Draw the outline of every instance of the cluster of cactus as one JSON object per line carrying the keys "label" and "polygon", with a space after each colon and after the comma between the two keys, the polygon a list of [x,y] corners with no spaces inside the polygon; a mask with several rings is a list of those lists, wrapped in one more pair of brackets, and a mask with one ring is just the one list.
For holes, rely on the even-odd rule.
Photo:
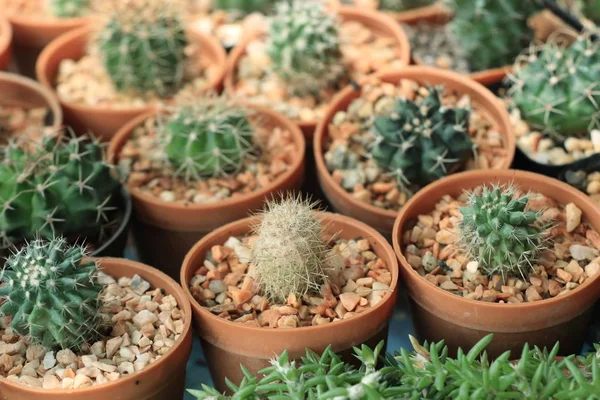
{"label": "cluster of cactus", "polygon": [[421,7],[432,5],[437,0],[379,0],[378,5],[378,9],[388,11],[399,12],[415,9]]}
{"label": "cluster of cactus", "polygon": [[372,132],[375,139],[369,153],[379,166],[395,176],[401,186],[407,189],[412,185],[421,187],[445,176],[451,170],[462,163],[472,154],[474,145],[469,135],[470,110],[465,108],[451,108],[443,105],[440,92],[441,88],[427,87],[428,95],[420,100],[412,101],[405,98],[398,98],[391,113],[377,116],[373,121]]}
{"label": "cluster of cactus", "polygon": [[116,220],[112,217],[121,186],[119,179],[113,175],[113,168],[104,161],[104,151],[100,144],[85,137],[77,138],[66,133],[62,133],[56,136],[43,138],[41,142],[33,144],[22,141],[12,142],[1,149],[3,153],[0,165],[0,248],[5,249],[33,238],[37,235],[46,238],[62,235],[69,238],[84,237],[93,242],[101,241],[106,231]]}
{"label": "cluster of cactus", "polygon": [[579,36],[570,46],[561,42],[559,36],[555,36],[539,48],[533,47],[518,59],[510,79],[513,83],[508,93],[520,111],[522,118],[533,127],[549,134],[562,138],[587,132],[600,126],[600,89],[598,81],[600,77],[600,44],[585,36]]}
{"label": "cluster of cactus", "polygon": [[473,71],[477,71],[502,67],[512,64],[520,52],[529,44],[533,37],[533,33],[528,25],[528,19],[541,7],[534,1],[512,0],[448,0],[449,4],[454,11],[454,18],[448,25],[449,31],[460,45],[460,49]]}
{"label": "cluster of cactus", "polygon": [[213,0],[212,5],[214,9],[231,11],[235,12],[239,12],[245,15],[257,12],[264,14],[268,14],[272,7],[275,2],[274,0]]}
{"label": "cluster of cactus", "polygon": [[280,202],[274,200],[267,203],[267,207],[260,215],[260,221],[253,229],[258,238],[252,248],[250,264],[255,278],[263,295],[272,300],[285,301],[290,294],[300,297],[312,290],[319,292],[321,286],[327,279],[329,248],[323,237],[325,227],[315,211],[316,203],[297,197],[292,196]]}
{"label": "cluster of cactus", "polygon": [[90,0],[49,0],[48,3],[49,9],[52,15],[61,18],[70,18],[79,17],[84,15],[88,12],[90,4]]}
{"label": "cluster of cactus", "polygon": [[100,312],[101,304],[99,296],[103,287],[98,281],[98,266],[96,261],[88,259],[84,246],[70,246],[63,238],[48,240],[35,239],[8,258],[5,267],[0,276],[0,297],[4,298],[0,311],[2,315],[11,317],[10,325],[17,334],[29,337],[32,343],[38,343],[48,349],[66,349],[79,350],[82,346],[90,344],[95,340],[103,320]]}
{"label": "cluster of cactus", "polygon": [[116,6],[109,20],[98,35],[98,50],[104,66],[116,89],[120,91],[129,91],[137,93],[152,93],[162,97],[171,96],[181,85],[185,76],[187,38],[178,8],[162,0],[124,0]]}
{"label": "cluster of cactus", "polygon": [[267,51],[272,63],[272,69],[287,85],[288,89],[296,95],[311,94],[318,94],[321,90],[338,84],[346,74],[346,69],[343,64],[338,33],[339,24],[335,15],[326,11],[323,4],[313,1],[294,0],[289,3],[284,1],[276,5],[276,13],[271,19],[269,27],[269,40],[267,44]]}
{"label": "cluster of cactus", "polygon": [[240,170],[249,155],[255,151],[253,126],[249,119],[249,110],[222,97],[215,97],[211,96],[201,99],[196,99],[192,102],[183,102],[175,111],[167,123],[160,127],[160,131],[169,163],[173,166],[176,176],[181,176],[187,181],[196,180],[206,177],[220,177]]}
{"label": "cluster of cactus", "polygon": [[600,391],[600,345],[596,345],[596,351],[583,356],[571,356],[558,360],[558,343],[550,351],[525,345],[517,362],[513,362],[508,351],[495,360],[490,361],[485,350],[494,337],[490,334],[481,339],[475,346],[466,353],[459,348],[457,358],[450,358],[444,342],[419,344],[411,335],[410,340],[414,350],[410,352],[404,349],[394,355],[383,352],[383,341],[374,350],[364,345],[354,348],[355,355],[361,365],[357,368],[345,362],[328,347],[321,356],[309,350],[298,362],[290,360],[287,351],[271,362],[271,366],[259,372],[262,378],[255,377],[242,367],[245,377],[238,386],[227,381],[233,397],[226,396],[205,385],[199,390],[188,390],[197,400],[257,400],[266,398],[307,399],[344,399],[361,400],[384,399],[435,399],[484,400],[500,398],[523,398],[543,400],[566,399],[598,399]]}
{"label": "cluster of cactus", "polygon": [[473,191],[469,194],[466,206],[461,208],[462,220],[460,224],[460,245],[470,259],[479,261],[480,269],[489,275],[499,274],[504,278],[511,275],[528,276],[527,269],[533,272],[533,267],[548,238],[545,227],[541,220],[541,211],[526,210],[528,195],[517,197],[513,186],[483,186],[480,193]]}

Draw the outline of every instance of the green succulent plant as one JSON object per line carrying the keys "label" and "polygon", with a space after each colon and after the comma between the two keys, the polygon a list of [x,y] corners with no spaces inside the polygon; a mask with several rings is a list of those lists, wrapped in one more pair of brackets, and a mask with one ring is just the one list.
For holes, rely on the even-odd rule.
{"label": "green succulent plant", "polygon": [[109,20],[98,35],[98,49],[104,66],[116,89],[120,91],[129,91],[142,94],[151,93],[163,97],[171,96],[181,85],[184,79],[187,41],[183,24],[175,6],[170,6],[168,2],[160,0],[145,0],[140,2],[126,1],[119,3]]}
{"label": "green succulent plant", "polygon": [[580,36],[569,46],[565,46],[556,36],[540,47],[533,47],[522,57],[517,62],[510,78],[512,85],[508,93],[520,111],[521,116],[530,126],[559,137],[565,137],[587,132],[600,126],[600,89],[598,81],[600,74],[600,44],[585,36]]}
{"label": "green succulent plant", "polygon": [[294,0],[277,4],[275,14],[271,19],[269,27],[269,40],[267,44],[267,51],[272,63],[272,69],[287,85],[289,90],[297,95],[318,93],[323,89],[340,83],[347,72],[343,64],[338,33],[338,22],[336,16],[326,11],[322,4],[312,1]]}
{"label": "green succulent plant", "polygon": [[258,237],[251,252],[250,266],[254,267],[254,275],[262,294],[271,299],[284,302],[290,294],[301,296],[312,290],[319,292],[321,285],[326,282],[327,278],[329,248],[323,238],[324,228],[321,220],[316,214],[314,209],[317,204],[307,200],[303,200],[300,196],[288,198],[280,202],[273,200],[267,203],[265,210],[260,214],[260,222],[254,227],[254,231]]}
{"label": "green succulent plant", "polygon": [[232,11],[236,12],[240,12],[243,14],[249,14],[254,12],[258,12],[264,14],[269,13],[272,7],[275,2],[274,0],[213,0],[212,4],[215,9]]}
{"label": "green succulent plant", "polygon": [[62,18],[70,18],[79,17],[86,14],[89,10],[90,0],[49,0],[49,7],[52,15]]}
{"label": "green succulent plant", "polygon": [[448,172],[465,161],[473,151],[473,144],[469,135],[469,126],[470,110],[465,108],[450,108],[443,105],[439,88],[427,87],[428,95],[421,100],[413,101],[403,98],[397,98],[391,114],[375,116],[371,133],[376,137],[369,153],[379,166],[397,177],[399,183],[405,187],[412,185],[422,186],[446,176]]}
{"label": "green succulent plant", "polygon": [[514,187],[510,186],[503,187],[497,186],[492,187],[484,186],[480,194],[475,191],[470,193],[466,206],[461,208],[462,220],[460,224],[460,245],[470,258],[479,262],[480,268],[490,276],[494,274],[499,274],[503,277],[518,274],[522,276],[527,276],[527,271],[532,269],[540,252],[544,249],[548,238],[546,233],[547,227],[540,221],[541,211],[527,210],[528,196],[516,197]]}
{"label": "green succulent plant", "polygon": [[447,2],[454,11],[454,18],[448,25],[449,31],[459,44],[462,53],[473,71],[478,71],[511,65],[522,50],[529,44],[533,37],[533,33],[528,26],[528,19],[541,8],[535,1],[512,0],[448,0]]}
{"label": "green succulent plant", "polygon": [[115,221],[114,213],[121,186],[119,179],[113,175],[113,168],[105,162],[103,149],[99,143],[88,138],[71,136],[65,132],[53,137],[45,137],[41,142],[33,144],[22,141],[12,142],[1,148],[0,177],[0,248],[5,249],[32,239],[37,235],[43,238],[51,238],[60,235],[70,238],[83,237],[94,244],[102,240],[106,231]]}
{"label": "green succulent plant", "polygon": [[241,169],[247,157],[256,150],[253,137],[254,129],[249,119],[250,111],[223,98],[210,97],[205,99],[196,99],[192,102],[187,102],[178,107],[172,118],[160,128],[169,162],[174,167],[176,175],[182,177],[187,181],[200,179],[204,177],[220,177]]}
{"label": "green succulent plant", "polygon": [[103,287],[98,281],[98,266],[96,261],[83,259],[87,257],[84,246],[71,246],[63,239],[53,239],[48,241],[37,239],[30,242],[7,259],[5,267],[0,275],[0,297],[4,298],[0,311],[2,315],[11,317],[10,325],[16,333],[22,336],[28,336],[33,343],[38,343],[48,349],[66,349],[79,350],[83,345],[93,343],[103,319],[100,312],[100,301],[99,296]]}
{"label": "green succulent plant", "polygon": [[411,10],[416,8],[428,6],[434,4],[437,0],[379,0],[378,8],[381,10],[397,12],[403,12],[401,11]]}

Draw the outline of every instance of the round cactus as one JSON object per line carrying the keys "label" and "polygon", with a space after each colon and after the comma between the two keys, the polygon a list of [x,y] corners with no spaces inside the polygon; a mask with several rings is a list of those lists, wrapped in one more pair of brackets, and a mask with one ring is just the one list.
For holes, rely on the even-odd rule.
{"label": "round cactus", "polygon": [[448,171],[464,162],[474,150],[469,134],[470,109],[450,108],[443,105],[439,88],[427,87],[428,95],[419,101],[414,102],[404,98],[397,99],[391,114],[375,116],[372,131],[375,139],[370,151],[373,158],[379,166],[397,177],[399,184],[406,188],[410,185],[423,186],[447,175]]}
{"label": "round cactus", "polygon": [[273,70],[287,85],[289,90],[298,95],[310,93],[317,93],[321,90],[336,84],[344,77],[346,71],[343,65],[338,34],[338,22],[336,17],[330,13],[326,12],[322,4],[312,1],[305,1],[295,0],[290,3],[282,2],[277,5],[276,15],[271,18],[269,29],[269,40],[267,44],[267,51],[272,63]]}
{"label": "round cactus", "polygon": [[514,187],[488,187],[484,186],[480,195],[475,192],[470,192],[466,207],[461,207],[462,220],[460,226],[460,245],[470,259],[478,261],[480,268],[490,276],[498,273],[503,277],[518,274],[522,277],[527,275],[527,269],[532,269],[537,257],[543,248],[546,238],[544,226],[540,221],[541,212],[537,211],[527,211],[526,207],[528,200],[528,196],[516,197]]}
{"label": "round cactus", "polygon": [[381,10],[388,11],[400,12],[426,6],[432,5],[437,0],[379,0],[378,8]]}
{"label": "round cactus", "polygon": [[57,17],[64,18],[70,18],[79,17],[86,14],[89,10],[90,0],[49,0],[49,7],[51,14]]}
{"label": "round cactus", "polygon": [[116,89],[120,91],[130,91],[138,93],[153,93],[163,97],[171,96],[182,84],[184,77],[186,57],[185,50],[187,42],[183,24],[174,6],[159,0],[148,0],[138,1],[126,0],[119,4],[108,22],[98,36],[98,47],[104,66]]}
{"label": "round cactus", "polygon": [[226,10],[236,12],[240,12],[244,14],[249,14],[255,12],[259,12],[265,14],[269,12],[274,2],[273,0],[213,0],[212,4],[213,8],[220,10]]}
{"label": "round cactus", "polygon": [[224,98],[211,98],[195,100],[178,108],[174,115],[160,130],[165,146],[165,150],[169,161],[174,168],[177,176],[182,176],[186,181],[195,180],[205,177],[217,177],[239,171],[242,167],[245,160],[255,149],[253,142],[253,127],[248,118],[249,111],[242,107],[234,104]]}
{"label": "round cactus", "polygon": [[509,93],[521,113],[521,117],[533,127],[561,137],[587,132],[600,127],[600,89],[598,81],[600,77],[600,44],[582,36],[568,47],[564,45],[555,37],[539,48],[532,48],[522,57],[517,62],[510,78],[513,83]]}
{"label": "round cactus", "polygon": [[83,137],[77,138],[62,134],[56,137],[47,137],[30,149],[24,150],[29,143],[11,143],[2,149],[3,155],[0,165],[0,248],[4,249],[31,239],[36,235],[46,238],[62,235],[69,237],[84,237],[93,242],[101,241],[108,226],[115,222],[108,217],[116,204],[121,186],[119,180],[113,176],[113,168],[105,163],[103,151],[100,144]]}
{"label": "round cactus", "polygon": [[85,344],[90,344],[96,339],[99,326],[102,322],[99,296],[103,288],[97,279],[98,265],[94,260],[83,260],[87,255],[84,248],[80,246],[69,246],[64,239],[54,239],[49,241],[33,240],[28,245],[9,257],[0,276],[0,297],[5,298],[0,309],[1,314],[12,318],[10,324],[14,331],[22,336],[28,336],[32,342],[41,344],[48,349],[56,348],[78,350]]}
{"label": "round cactus", "polygon": [[253,228],[258,237],[252,249],[250,264],[254,270],[254,274],[262,294],[272,300],[283,301],[291,294],[301,296],[313,290],[318,292],[322,284],[327,280],[328,261],[329,248],[323,239],[324,227],[322,222],[315,212],[315,203],[296,197],[291,197],[281,202],[270,201],[267,205],[266,209],[261,215],[261,221]]}

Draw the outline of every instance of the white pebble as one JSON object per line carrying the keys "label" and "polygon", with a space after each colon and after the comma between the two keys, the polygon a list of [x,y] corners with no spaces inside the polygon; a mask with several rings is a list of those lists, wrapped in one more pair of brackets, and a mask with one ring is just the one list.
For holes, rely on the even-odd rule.
{"label": "white pebble", "polygon": [[476,261],[472,261],[467,264],[466,268],[470,273],[474,274],[478,271],[479,263]]}
{"label": "white pebble", "polygon": [[159,196],[160,200],[166,202],[171,202],[175,201],[175,193],[171,191],[162,191]]}
{"label": "white pebble", "polygon": [[584,260],[592,260],[598,256],[599,251],[591,247],[579,245],[573,245],[569,248],[571,256],[575,259],[579,261]]}
{"label": "white pebble", "polygon": [[43,367],[47,370],[52,368],[55,366],[57,361],[54,356],[54,352],[52,351],[48,351],[45,355],[43,359]]}
{"label": "white pebble", "polygon": [[151,324],[152,324],[158,320],[158,317],[153,313],[147,310],[141,310],[133,319],[134,324],[139,328],[141,328],[145,325],[150,323]]}

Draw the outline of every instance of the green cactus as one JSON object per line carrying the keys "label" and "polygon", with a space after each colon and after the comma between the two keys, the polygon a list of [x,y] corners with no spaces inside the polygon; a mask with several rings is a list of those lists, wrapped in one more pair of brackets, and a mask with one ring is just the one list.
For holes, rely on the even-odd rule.
{"label": "green cactus", "polygon": [[73,18],[82,16],[86,14],[89,10],[90,0],[49,0],[49,7],[52,15],[62,18]]}
{"label": "green cactus", "polygon": [[269,40],[267,44],[267,51],[272,63],[273,70],[287,85],[289,91],[296,95],[317,94],[323,89],[336,85],[346,75],[346,70],[343,64],[338,33],[338,22],[336,16],[326,11],[322,4],[309,1],[294,0],[290,3],[282,2],[277,5],[276,14],[271,20],[269,28]]}
{"label": "green cactus", "polygon": [[5,249],[31,239],[36,235],[46,238],[63,235],[69,238],[85,237],[92,242],[101,241],[108,226],[115,222],[110,218],[121,187],[119,180],[111,174],[113,169],[104,162],[102,149],[97,141],[89,141],[84,137],[77,138],[62,134],[56,137],[47,137],[30,149],[25,150],[25,144],[13,142],[1,149],[3,153],[0,165],[0,249]]}
{"label": "green cactus", "polygon": [[470,192],[466,207],[461,207],[462,220],[460,226],[460,246],[471,259],[479,262],[480,269],[490,275],[499,274],[504,278],[518,273],[522,277],[527,276],[527,269],[532,269],[540,252],[544,249],[548,238],[545,232],[546,228],[540,221],[541,211],[526,211],[528,196],[516,197],[514,187],[510,186],[502,187],[498,186],[490,187],[484,186],[481,193]]}
{"label": "green cactus", "polygon": [[126,1],[118,6],[109,21],[98,35],[98,48],[104,66],[116,89],[120,91],[129,91],[137,93],[152,93],[162,97],[169,97],[181,86],[184,79],[186,57],[185,50],[187,42],[183,24],[175,8],[159,0],[146,0],[139,2]]}
{"label": "green cactus", "polygon": [[196,99],[192,102],[180,105],[174,114],[160,130],[168,160],[175,170],[175,174],[182,177],[187,181],[196,180],[206,177],[220,177],[230,173],[240,171],[247,157],[256,150],[253,137],[254,129],[248,117],[250,111],[225,99],[209,97],[205,99]]}
{"label": "green cactus", "polygon": [[600,126],[600,59],[600,43],[591,41],[588,37],[580,36],[568,48],[556,40],[552,39],[540,48],[533,48],[516,62],[513,74],[509,77],[513,84],[509,92],[522,117],[530,126],[560,137],[565,137],[587,132]]}
{"label": "green cactus", "polygon": [[298,197],[291,197],[281,202],[270,201],[261,216],[260,222],[253,228],[258,238],[252,249],[250,264],[254,270],[254,274],[262,294],[270,299],[283,302],[291,294],[301,296],[312,290],[319,292],[321,285],[327,280],[328,260],[329,248],[323,239],[324,227],[321,220],[316,214],[314,209],[316,204]]}
{"label": "green cactus", "polygon": [[398,12],[415,9],[421,7],[428,6],[434,4],[437,0],[380,0],[378,6],[379,10]]}
{"label": "green cactus", "polygon": [[33,343],[39,343],[49,350],[54,348],[79,350],[83,345],[93,343],[97,336],[98,329],[102,322],[99,295],[104,287],[98,282],[98,266],[95,260],[83,260],[87,255],[83,246],[69,246],[64,239],[54,239],[47,241],[36,239],[9,257],[0,276],[0,297],[6,298],[0,309],[2,315],[11,317],[10,325],[16,333],[22,336],[29,336]]}
{"label": "green cactus", "polygon": [[427,87],[428,95],[419,101],[414,102],[404,98],[397,99],[392,112],[388,115],[380,115],[375,117],[372,130],[375,140],[371,150],[371,155],[378,165],[397,177],[398,183],[406,189],[411,185],[424,186],[447,175],[450,170],[464,162],[473,151],[474,146],[469,135],[470,110],[461,108],[449,108],[443,105],[440,92],[442,88]]}
{"label": "green cactus", "polygon": [[533,37],[533,33],[527,25],[529,17],[540,9],[535,1],[511,0],[449,0],[450,5],[454,10],[454,18],[448,25],[449,31],[453,36],[473,71],[478,71],[506,66],[512,64],[520,52],[529,44]]}
{"label": "green cactus", "polygon": [[236,12],[240,12],[245,15],[257,12],[264,14],[269,13],[275,1],[271,0],[213,0],[213,6],[215,9],[232,11]]}

